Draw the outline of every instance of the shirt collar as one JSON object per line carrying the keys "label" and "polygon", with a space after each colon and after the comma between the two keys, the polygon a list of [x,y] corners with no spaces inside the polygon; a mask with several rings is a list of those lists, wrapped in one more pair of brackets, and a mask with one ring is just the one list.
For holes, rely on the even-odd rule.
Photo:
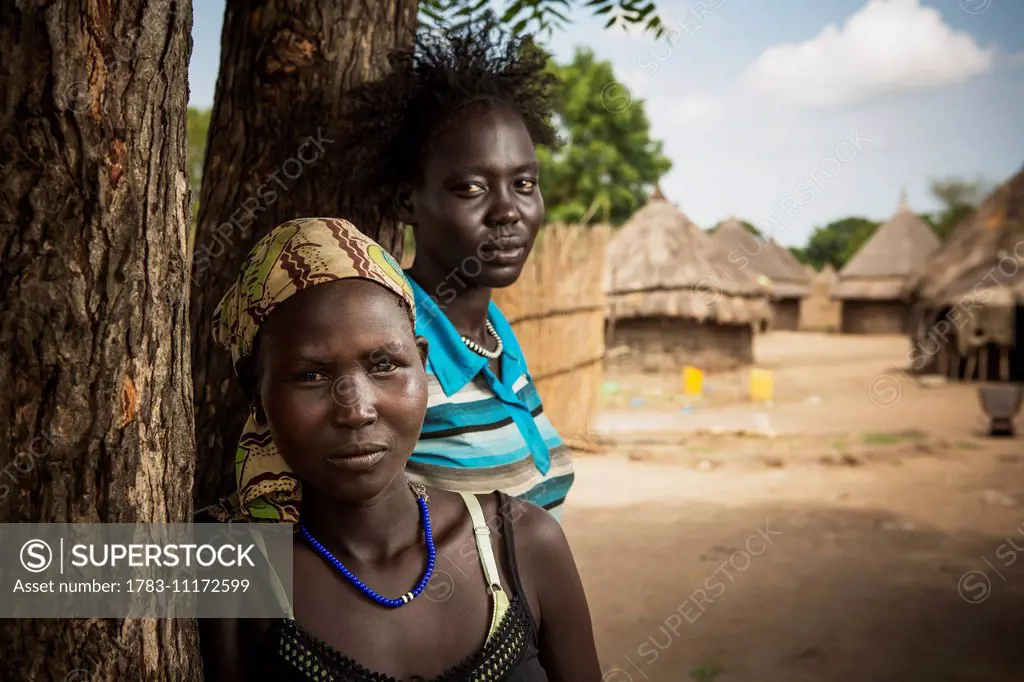
{"label": "shirt collar", "polygon": [[[486,369],[488,362],[487,358],[473,352],[463,343],[459,334],[436,301],[416,282],[405,272],[412,288],[416,307],[416,333],[424,337],[429,342],[428,361],[446,395],[451,396],[466,386],[473,378]],[[522,369],[522,351],[509,324],[495,303],[491,300],[488,310],[489,319],[503,342],[503,373],[510,369]]]}

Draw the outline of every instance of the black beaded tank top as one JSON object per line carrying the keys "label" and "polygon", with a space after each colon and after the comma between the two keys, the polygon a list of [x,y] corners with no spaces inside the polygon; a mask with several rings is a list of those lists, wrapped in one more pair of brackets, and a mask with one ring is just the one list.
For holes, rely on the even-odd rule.
{"label": "black beaded tank top", "polygon": [[[508,497],[499,492],[501,524],[515,591],[497,625],[493,628],[483,648],[437,677],[430,679],[415,677],[407,682],[547,682],[548,678],[539,661],[538,636],[537,628],[520,582],[514,550],[513,525],[508,517]],[[400,682],[396,678],[369,670],[306,631],[293,620],[278,618],[250,654],[250,679],[280,682]],[[496,581],[494,565],[487,566],[487,559],[494,560],[489,545],[479,551],[485,574],[492,583]],[[487,527],[481,515],[471,507],[475,528]]]}

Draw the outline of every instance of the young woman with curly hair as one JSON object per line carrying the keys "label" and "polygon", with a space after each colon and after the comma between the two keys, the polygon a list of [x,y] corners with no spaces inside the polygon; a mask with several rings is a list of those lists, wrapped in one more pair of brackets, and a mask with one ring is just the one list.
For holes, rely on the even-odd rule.
{"label": "young woman with curly hair", "polygon": [[464,30],[443,34],[420,34],[413,48],[393,54],[391,72],[380,80],[367,83],[354,92],[336,135],[347,170],[339,180],[356,191],[361,200],[374,202],[385,217],[413,227],[416,259],[406,273],[413,286],[419,322],[417,332],[428,340],[427,371],[429,399],[424,428],[407,467],[411,479],[455,491],[484,492],[497,489],[545,508],[558,519],[575,474],[567,446],[549,421],[512,328],[492,299],[492,291],[516,283],[544,220],[544,202],[535,145],[557,142],[552,122],[554,77],[546,71],[547,57],[527,38],[507,38],[490,19]]}

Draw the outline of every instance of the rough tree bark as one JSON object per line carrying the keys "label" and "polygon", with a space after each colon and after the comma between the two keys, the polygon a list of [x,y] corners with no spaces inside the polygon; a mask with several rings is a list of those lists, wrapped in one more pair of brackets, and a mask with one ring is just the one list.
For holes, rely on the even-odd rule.
{"label": "rough tree bark", "polygon": [[[189,339],[186,314],[188,186],[185,164],[187,81],[192,15],[191,0],[121,0],[116,3],[67,0],[21,0],[0,5],[0,481],[0,522],[185,522],[191,518],[194,441]],[[0,622],[0,680],[198,680],[201,676],[194,620],[4,620]]]}
{"label": "rough tree bark", "polygon": [[229,355],[212,341],[210,327],[213,312],[255,240],[275,225],[289,218],[318,215],[347,217],[400,259],[401,233],[396,226],[383,224],[377,214],[351,204],[330,170],[346,160],[331,155],[331,140],[317,129],[337,113],[349,89],[384,72],[389,50],[412,42],[415,30],[418,0],[375,0],[371,2],[337,2],[333,0],[231,0],[225,10],[220,69],[203,172],[198,228],[192,256],[191,318],[197,442],[196,505],[203,506],[232,491],[234,449],[248,409],[234,380]]}

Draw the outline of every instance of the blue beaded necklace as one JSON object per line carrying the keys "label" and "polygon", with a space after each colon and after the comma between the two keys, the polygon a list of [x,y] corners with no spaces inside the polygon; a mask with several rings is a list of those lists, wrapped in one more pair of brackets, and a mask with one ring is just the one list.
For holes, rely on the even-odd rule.
{"label": "blue beaded necklace", "polygon": [[350,582],[363,593],[381,605],[390,608],[396,608],[410,602],[422,593],[431,579],[435,564],[436,553],[427,504],[428,498],[422,485],[409,482],[415,496],[420,509],[424,535],[428,553],[427,566],[422,577],[413,590],[396,599],[387,598],[379,594],[360,580],[353,574],[328,550],[315,538],[301,521],[298,528],[309,545],[331,564]]}

